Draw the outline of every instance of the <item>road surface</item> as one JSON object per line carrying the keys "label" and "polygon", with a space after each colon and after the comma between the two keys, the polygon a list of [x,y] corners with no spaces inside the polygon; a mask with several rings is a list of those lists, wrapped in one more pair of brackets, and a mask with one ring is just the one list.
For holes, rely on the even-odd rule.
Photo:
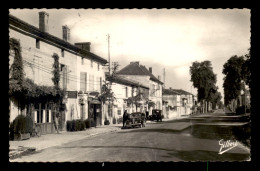
{"label": "road surface", "polygon": [[[221,138],[221,134],[217,137],[208,136],[207,134],[203,134],[203,136],[193,136],[194,129],[192,121],[187,119],[185,120],[156,122],[148,123],[145,128],[123,129],[121,131],[94,136],[53,147],[19,158],[11,160],[15,162],[127,162],[125,161],[134,162],[173,161],[244,161],[250,159],[250,151],[240,143],[235,147],[222,154],[219,154],[220,148],[219,142]],[[208,134],[211,134],[215,133],[209,130]]]}

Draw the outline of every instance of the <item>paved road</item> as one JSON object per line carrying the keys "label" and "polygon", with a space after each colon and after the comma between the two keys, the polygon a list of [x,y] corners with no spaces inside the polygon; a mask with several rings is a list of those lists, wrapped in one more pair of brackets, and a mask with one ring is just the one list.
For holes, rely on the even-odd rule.
{"label": "paved road", "polygon": [[148,162],[155,161],[229,161],[243,161],[248,160],[250,156],[250,152],[240,143],[235,147],[223,154],[218,154],[220,149],[219,142],[220,139],[203,137],[204,138],[191,135],[193,127],[191,122],[178,120],[180,121],[168,121],[156,123],[148,123],[145,128],[126,129],[116,132],[90,137],[54,147],[48,148],[40,152],[12,160],[16,162],[53,162],[55,161],[62,162],[66,161],[71,162],[110,162],[124,162],[128,161],[133,162],[139,162],[144,161]]}

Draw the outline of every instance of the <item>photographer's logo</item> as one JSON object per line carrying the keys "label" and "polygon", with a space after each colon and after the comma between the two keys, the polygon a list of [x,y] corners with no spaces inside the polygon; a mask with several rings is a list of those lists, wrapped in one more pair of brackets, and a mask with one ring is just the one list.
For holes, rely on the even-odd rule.
{"label": "photographer's logo", "polygon": [[229,140],[225,141],[222,139],[219,141],[220,149],[218,154],[222,154],[230,150],[238,145],[238,144],[237,140]]}

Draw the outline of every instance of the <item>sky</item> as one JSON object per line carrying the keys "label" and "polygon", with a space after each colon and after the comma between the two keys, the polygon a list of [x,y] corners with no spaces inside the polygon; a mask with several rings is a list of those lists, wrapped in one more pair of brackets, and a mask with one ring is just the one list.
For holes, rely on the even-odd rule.
{"label": "sky", "polygon": [[163,68],[165,68],[165,84],[166,88],[182,89],[197,95],[197,91],[192,85],[190,79],[189,68],[194,61],[201,62],[205,60],[211,61],[214,73],[217,74],[217,85],[223,97],[223,80],[224,76],[222,73],[224,63],[233,55],[245,55],[250,47],[250,39],[251,35],[250,28],[250,18],[251,14],[249,9],[57,9],[10,9],[9,13],[36,27],[39,27],[39,12],[42,11],[49,13],[49,33],[62,39],[62,26],[67,25],[70,29],[71,39],[70,43],[85,42],[91,42],[91,52],[108,60],[108,42],[107,35],[110,34],[110,56],[111,62],[119,62],[119,70],[133,61],[138,61],[147,68],[152,67],[153,73],[156,77],[160,75],[163,82]]}

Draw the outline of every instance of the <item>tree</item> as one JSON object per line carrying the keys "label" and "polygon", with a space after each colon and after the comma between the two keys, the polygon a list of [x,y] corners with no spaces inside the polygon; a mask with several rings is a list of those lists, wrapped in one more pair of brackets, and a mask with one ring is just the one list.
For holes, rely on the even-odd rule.
{"label": "tree", "polygon": [[[113,101],[116,100],[114,93],[112,92],[111,85],[113,81],[116,77],[116,72],[119,66],[118,62],[117,64],[116,62],[113,66],[111,75],[110,73],[106,76],[108,81],[104,81],[104,82],[101,88],[101,93],[99,97],[100,101],[101,99],[102,105],[103,106],[107,101],[109,102],[108,113],[111,114],[112,110],[111,111],[112,107],[110,106],[113,105]],[[111,103],[112,100],[112,104]]]}
{"label": "tree", "polygon": [[249,67],[249,61],[246,62],[245,57],[243,56],[239,56],[239,58],[236,54],[235,56],[233,56],[224,64],[222,73],[225,75],[224,80],[223,86],[224,90],[224,102],[226,106],[231,104],[230,109],[230,110],[234,112],[236,107],[235,102],[235,101],[241,93],[242,88],[243,90],[244,85],[242,81],[246,82],[244,83],[249,83],[250,81],[250,71],[248,67]]}
{"label": "tree", "polygon": [[214,94],[217,88],[215,84],[216,84],[217,79],[216,78],[216,74],[214,74],[213,69],[211,65],[211,62],[206,60],[207,61],[200,62],[196,62],[198,61],[193,62],[191,67],[190,68],[191,81],[193,82],[193,85],[196,89],[197,87],[198,95],[198,101],[199,101],[204,105],[205,100],[207,102],[208,102],[212,100],[211,93],[213,93]]}

